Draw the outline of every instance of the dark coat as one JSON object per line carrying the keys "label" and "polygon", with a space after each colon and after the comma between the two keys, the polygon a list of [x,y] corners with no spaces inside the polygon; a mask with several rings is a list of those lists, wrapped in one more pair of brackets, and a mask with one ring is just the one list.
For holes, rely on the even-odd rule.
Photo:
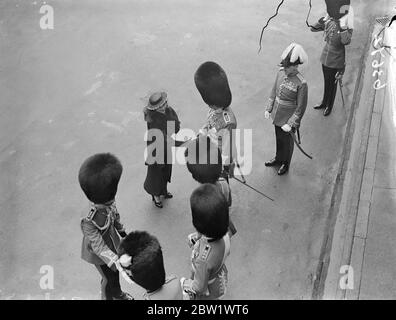
{"label": "dark coat", "polygon": [[[158,129],[162,133],[163,143],[164,144],[159,147],[155,137],[148,137],[147,146],[147,155],[145,163],[148,167],[146,179],[144,183],[144,188],[149,194],[157,196],[161,195],[165,195],[167,191],[166,187],[167,183],[171,181],[172,162],[171,155],[171,147],[181,145],[178,141],[173,140],[170,136],[174,133],[177,133],[180,129],[180,122],[176,113],[171,107],[167,106],[164,113],[144,109],[144,118],[147,123],[147,130]],[[159,148],[163,147],[163,152],[156,152],[160,150],[153,149],[154,145]],[[174,121],[174,127],[168,125],[168,121]],[[168,160],[168,154],[170,155]]]}

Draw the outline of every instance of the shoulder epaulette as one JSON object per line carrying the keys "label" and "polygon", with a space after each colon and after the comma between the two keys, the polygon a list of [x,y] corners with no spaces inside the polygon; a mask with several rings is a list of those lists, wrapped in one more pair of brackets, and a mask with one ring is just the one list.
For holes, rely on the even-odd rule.
{"label": "shoulder epaulette", "polygon": [[303,83],[306,83],[306,81],[304,77],[299,73],[297,73],[297,76],[299,80]]}
{"label": "shoulder epaulette", "polygon": [[232,121],[231,120],[230,116],[227,111],[223,111],[223,117],[226,124],[228,124]]}
{"label": "shoulder epaulette", "polygon": [[201,259],[205,261],[206,261],[209,255],[209,253],[211,250],[211,246],[208,244],[206,244],[200,256]]}

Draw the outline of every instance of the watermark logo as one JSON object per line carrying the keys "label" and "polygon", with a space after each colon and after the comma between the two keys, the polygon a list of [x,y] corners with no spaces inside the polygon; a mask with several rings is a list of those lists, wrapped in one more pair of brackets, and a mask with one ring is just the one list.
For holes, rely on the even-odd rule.
{"label": "watermark logo", "polygon": [[[177,146],[174,139],[165,135],[160,129],[151,129],[147,130],[144,138],[148,145],[145,149],[144,154],[145,163],[149,165],[156,164],[175,164],[186,165],[185,151],[187,150],[189,154],[195,154],[196,150],[196,144],[192,143],[197,135],[192,129],[185,128],[180,130],[177,136],[191,141],[181,145],[186,148],[171,148]],[[223,164],[228,162],[230,157],[238,163],[240,172],[244,175],[250,174],[252,170],[252,140],[253,138],[252,129],[234,129],[231,131],[227,129],[223,129],[216,132],[209,132],[205,135],[210,138],[210,142],[217,146],[221,151]],[[217,156],[212,155],[208,158],[205,158],[205,162],[201,162],[201,158],[199,164],[218,164]],[[199,141],[199,152],[206,152],[207,148],[206,138]],[[174,132],[175,126],[174,121],[167,121],[167,132]],[[190,162],[193,165],[198,163]],[[189,158],[194,159],[194,157]]]}
{"label": "watermark logo", "polygon": [[345,290],[353,290],[354,288],[354,271],[351,265],[342,265],[340,269],[340,274],[342,274],[342,275],[339,281],[339,285],[340,289]]}
{"label": "watermark logo", "polygon": [[39,13],[43,15],[40,19],[39,23],[40,27],[42,30],[46,30],[50,29],[50,30],[54,29],[54,11],[53,7],[47,4],[45,4],[40,7]]}

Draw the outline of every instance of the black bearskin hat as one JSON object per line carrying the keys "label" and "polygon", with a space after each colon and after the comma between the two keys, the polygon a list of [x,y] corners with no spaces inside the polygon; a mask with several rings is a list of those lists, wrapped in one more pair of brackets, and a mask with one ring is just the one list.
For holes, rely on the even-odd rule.
{"label": "black bearskin hat", "polygon": [[131,272],[131,279],[136,283],[148,291],[154,291],[160,288],[165,282],[166,276],[164,267],[162,250],[157,238],[144,231],[135,231],[128,234],[121,242],[118,250],[118,254],[120,257],[124,254],[131,257],[129,266],[122,266]]}
{"label": "black bearskin hat", "polygon": [[227,76],[225,72],[216,62],[208,62],[202,63],[195,73],[194,78],[195,84],[205,103],[210,106],[215,106],[219,108],[226,108],[230,106],[232,100],[232,96],[228,82]]}
{"label": "black bearskin hat", "polygon": [[215,144],[211,142],[209,137],[205,136],[200,136],[190,144],[186,150],[186,160],[187,168],[192,175],[193,179],[200,183],[215,183],[219,178],[222,171],[222,160],[221,153],[219,149]]}
{"label": "black bearskin hat", "polygon": [[327,9],[327,14],[328,12],[329,16],[335,19],[339,19],[349,12],[349,8],[347,7],[343,8],[343,6],[349,6],[350,4],[350,0],[325,0]]}
{"label": "black bearskin hat", "polygon": [[92,156],[85,160],[81,166],[79,172],[78,177],[80,185],[85,194],[90,201],[97,204],[104,204],[114,199],[117,192],[118,185],[123,169],[121,164],[117,157],[109,153],[100,153]]}
{"label": "black bearskin hat", "polygon": [[200,233],[210,238],[217,240],[222,238],[227,233],[229,224],[229,208],[225,196],[215,184],[204,184],[194,190],[190,198],[190,203],[192,215],[192,222],[196,230]]}

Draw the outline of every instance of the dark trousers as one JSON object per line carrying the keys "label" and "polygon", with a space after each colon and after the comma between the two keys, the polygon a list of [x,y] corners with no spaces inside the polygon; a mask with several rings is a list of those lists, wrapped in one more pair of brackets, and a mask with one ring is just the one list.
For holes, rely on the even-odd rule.
{"label": "dark trousers", "polygon": [[322,101],[322,105],[326,107],[328,107],[332,109],[334,102],[337,90],[337,84],[335,83],[336,77],[335,79],[336,74],[338,71],[338,69],[331,68],[327,67],[324,65],[322,65],[323,74],[324,78],[324,93]]}
{"label": "dark trousers", "polygon": [[294,142],[292,137],[291,134],[282,130],[281,127],[275,125],[276,145],[276,161],[282,164],[290,165],[291,160],[294,148]]}
{"label": "dark trousers", "polygon": [[119,273],[118,271],[114,271],[106,265],[95,265],[102,277],[101,284],[101,292],[102,300],[112,300],[113,297],[118,297],[122,293],[119,280]]}

